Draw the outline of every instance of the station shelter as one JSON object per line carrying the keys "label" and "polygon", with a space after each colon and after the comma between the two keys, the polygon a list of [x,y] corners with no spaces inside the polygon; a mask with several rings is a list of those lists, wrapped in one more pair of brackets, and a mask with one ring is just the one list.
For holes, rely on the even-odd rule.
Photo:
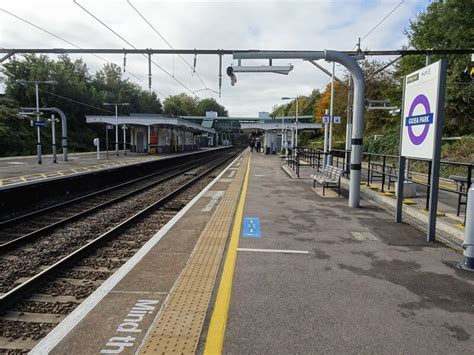
{"label": "station shelter", "polygon": [[[216,131],[215,139],[216,137],[218,144],[224,145],[233,144],[237,142],[243,143],[247,141],[246,138],[241,139],[245,134],[244,130],[258,130],[263,136],[263,131],[268,131],[267,139],[268,145],[272,151],[279,151],[281,148],[281,121],[288,125],[288,132],[291,132],[291,123],[295,121],[295,116],[271,117],[268,112],[259,112],[258,116],[240,117],[235,116],[229,117],[219,117],[216,112],[210,111],[204,116],[180,116],[180,118],[199,124],[209,128],[214,128]],[[299,122],[298,125],[298,130],[313,129],[321,128],[321,125],[311,126],[313,119],[313,115],[303,115],[298,117]],[[284,132],[290,141],[292,136],[291,133]]]}
{"label": "station shelter", "polygon": [[211,146],[215,145],[215,130],[177,117],[173,117],[156,114],[141,114],[133,113],[128,116],[100,116],[90,115],[86,116],[86,122],[90,124],[101,124],[107,127],[113,132],[111,141],[114,142],[115,138],[115,126],[118,121],[119,129],[119,138],[120,144],[123,144],[123,129],[128,130],[129,142],[124,142],[132,152],[153,154],[179,152],[196,150],[202,147]]}
{"label": "station shelter", "polygon": [[294,122],[294,118],[284,118],[280,119],[276,118],[276,119],[267,120],[259,122],[255,122],[241,123],[241,129],[247,132],[256,132],[262,134],[263,141],[261,141],[262,146],[266,154],[275,154],[281,151],[285,140],[290,148],[295,145],[296,129],[298,126],[298,134],[304,131],[313,131],[322,127],[322,125],[318,123],[308,122]]}

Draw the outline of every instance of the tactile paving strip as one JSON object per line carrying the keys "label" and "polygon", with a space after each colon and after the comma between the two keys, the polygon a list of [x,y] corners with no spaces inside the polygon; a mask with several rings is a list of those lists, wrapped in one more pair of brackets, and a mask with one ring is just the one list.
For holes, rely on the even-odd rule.
{"label": "tactile paving strip", "polygon": [[[194,353],[197,348],[219,267],[235,214],[246,169],[239,169],[235,177],[202,233],[196,246],[188,262],[180,276],[163,310],[155,321],[154,328],[148,335],[140,352],[141,354]],[[243,158],[246,162],[248,155]]]}

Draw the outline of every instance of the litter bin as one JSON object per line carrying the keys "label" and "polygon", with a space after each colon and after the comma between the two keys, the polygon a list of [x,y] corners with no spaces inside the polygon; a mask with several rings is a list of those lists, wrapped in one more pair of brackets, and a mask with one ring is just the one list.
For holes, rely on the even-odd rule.
{"label": "litter bin", "polygon": [[270,150],[271,148],[267,146],[265,148],[265,153],[266,155],[270,155],[271,150],[270,152]]}

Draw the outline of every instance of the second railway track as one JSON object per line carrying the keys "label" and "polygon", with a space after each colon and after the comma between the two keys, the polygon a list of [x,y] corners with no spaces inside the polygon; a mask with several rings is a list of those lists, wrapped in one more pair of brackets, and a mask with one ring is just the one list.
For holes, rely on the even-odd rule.
{"label": "second railway track", "polygon": [[0,255],[21,245],[31,241],[64,225],[73,221],[91,214],[108,206],[133,196],[139,193],[150,189],[190,170],[213,159],[212,155],[211,157],[204,157],[175,166],[164,169],[152,174],[145,176],[98,191],[82,196],[7,220],[0,222]]}

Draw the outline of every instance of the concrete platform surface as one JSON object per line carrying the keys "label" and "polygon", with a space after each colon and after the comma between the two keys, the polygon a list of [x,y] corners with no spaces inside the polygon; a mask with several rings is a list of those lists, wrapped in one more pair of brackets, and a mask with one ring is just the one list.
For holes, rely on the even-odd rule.
{"label": "concrete platform surface", "polygon": [[[261,237],[241,237],[239,245],[223,349],[224,354],[282,354],[361,353],[472,354],[474,347],[474,273],[459,271],[453,265],[463,256],[439,243],[430,244],[425,241],[425,234],[407,224],[394,224],[393,217],[376,206],[362,200],[361,209],[349,209],[346,199],[328,196],[324,198],[312,189],[312,181],[307,179],[293,180],[281,169],[280,158],[253,153],[252,157],[248,192],[244,212],[244,216],[260,218]],[[262,252],[270,249],[306,252],[302,253]]]}
{"label": "concrete platform surface", "polygon": [[[0,188],[7,186],[17,185],[41,180],[81,174],[107,169],[115,168],[127,165],[143,163],[143,162],[162,159],[178,155],[186,155],[194,152],[165,153],[157,155],[149,155],[141,153],[134,153],[128,152],[125,156],[121,150],[120,155],[116,156],[113,151],[109,151],[108,160],[106,154],[103,150],[100,154],[100,159],[97,159],[96,152],[78,153],[69,154],[68,161],[63,161],[59,154],[57,163],[53,163],[52,156],[49,155],[43,156],[43,164],[38,164],[36,156],[10,157],[6,157],[0,158]],[[202,148],[201,151],[212,149],[219,149],[220,147],[215,148]]]}

